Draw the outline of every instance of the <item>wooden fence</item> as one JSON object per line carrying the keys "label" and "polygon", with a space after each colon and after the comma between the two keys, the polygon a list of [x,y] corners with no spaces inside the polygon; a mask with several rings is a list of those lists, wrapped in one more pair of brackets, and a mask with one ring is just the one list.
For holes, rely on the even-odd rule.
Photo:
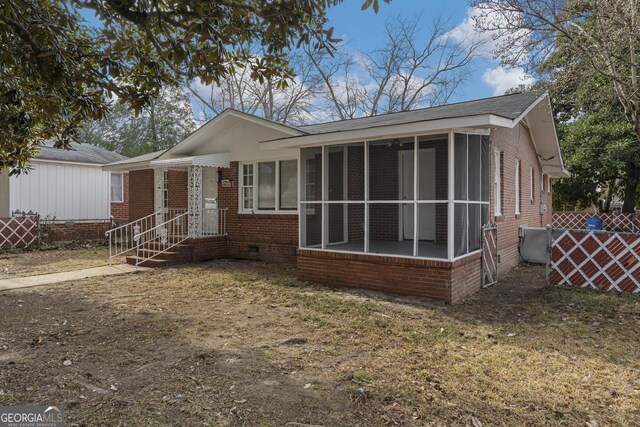
{"label": "wooden fence", "polygon": [[613,213],[591,214],[571,212],[554,212],[552,216],[552,224],[553,228],[582,230],[586,229],[586,221],[590,218],[598,218],[602,220],[602,228],[606,231],[610,231],[632,233],[640,233],[640,222],[635,213]]}
{"label": "wooden fence", "polygon": [[634,234],[603,231],[567,230],[550,243],[549,247],[550,251],[547,267],[547,282],[552,285],[563,285],[612,291],[640,293],[640,236]]}

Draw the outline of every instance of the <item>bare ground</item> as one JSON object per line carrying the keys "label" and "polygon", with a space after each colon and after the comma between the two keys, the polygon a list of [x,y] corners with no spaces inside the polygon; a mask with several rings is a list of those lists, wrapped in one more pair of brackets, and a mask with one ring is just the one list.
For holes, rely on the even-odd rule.
{"label": "bare ground", "polygon": [[[631,295],[617,296],[584,291],[544,287],[543,268],[521,266],[494,288],[483,291],[462,305],[448,306],[418,299],[392,298],[377,294],[324,288],[295,282],[293,270],[269,264],[223,261],[9,292],[0,295],[0,404],[65,404],[68,425],[172,425],[281,426],[291,422],[330,426],[433,425],[568,425],[577,426],[640,425],[640,298]],[[306,342],[284,342],[291,338],[305,338]]]}
{"label": "bare ground", "polygon": [[[82,246],[75,246],[42,250],[36,250],[25,252],[6,252],[0,253],[0,279],[9,279],[13,277],[19,277],[69,271],[87,268],[109,265],[109,251],[107,246],[87,244]],[[124,262],[124,257],[118,257],[111,261],[116,264]]]}

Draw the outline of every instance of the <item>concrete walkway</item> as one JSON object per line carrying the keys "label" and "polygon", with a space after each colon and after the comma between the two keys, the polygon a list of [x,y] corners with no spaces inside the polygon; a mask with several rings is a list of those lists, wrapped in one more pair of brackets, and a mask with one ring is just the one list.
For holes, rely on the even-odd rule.
{"label": "concrete walkway", "polygon": [[93,277],[98,277],[124,274],[139,271],[143,271],[149,269],[144,267],[137,267],[127,264],[121,264],[117,265],[97,267],[65,272],[46,274],[24,277],[19,277],[0,280],[0,291],[12,290],[31,287],[53,284]]}

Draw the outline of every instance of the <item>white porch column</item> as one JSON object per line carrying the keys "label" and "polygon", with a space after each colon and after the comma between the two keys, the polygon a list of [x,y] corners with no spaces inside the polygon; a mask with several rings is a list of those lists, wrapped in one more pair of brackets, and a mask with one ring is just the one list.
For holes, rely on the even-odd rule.
{"label": "white porch column", "polygon": [[202,166],[194,166],[192,165],[188,167],[188,194],[189,224],[189,237],[196,238],[202,236],[202,220],[201,215],[202,209]]}

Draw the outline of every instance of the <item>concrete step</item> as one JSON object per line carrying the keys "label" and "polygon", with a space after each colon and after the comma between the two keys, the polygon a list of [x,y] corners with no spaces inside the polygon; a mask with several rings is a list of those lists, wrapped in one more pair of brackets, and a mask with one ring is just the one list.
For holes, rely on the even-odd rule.
{"label": "concrete step", "polygon": [[153,259],[147,259],[142,257],[134,256],[127,256],[126,259],[127,264],[134,265],[139,261],[141,261],[139,266],[155,268],[160,267],[167,266],[176,264],[172,260],[152,258]]}

